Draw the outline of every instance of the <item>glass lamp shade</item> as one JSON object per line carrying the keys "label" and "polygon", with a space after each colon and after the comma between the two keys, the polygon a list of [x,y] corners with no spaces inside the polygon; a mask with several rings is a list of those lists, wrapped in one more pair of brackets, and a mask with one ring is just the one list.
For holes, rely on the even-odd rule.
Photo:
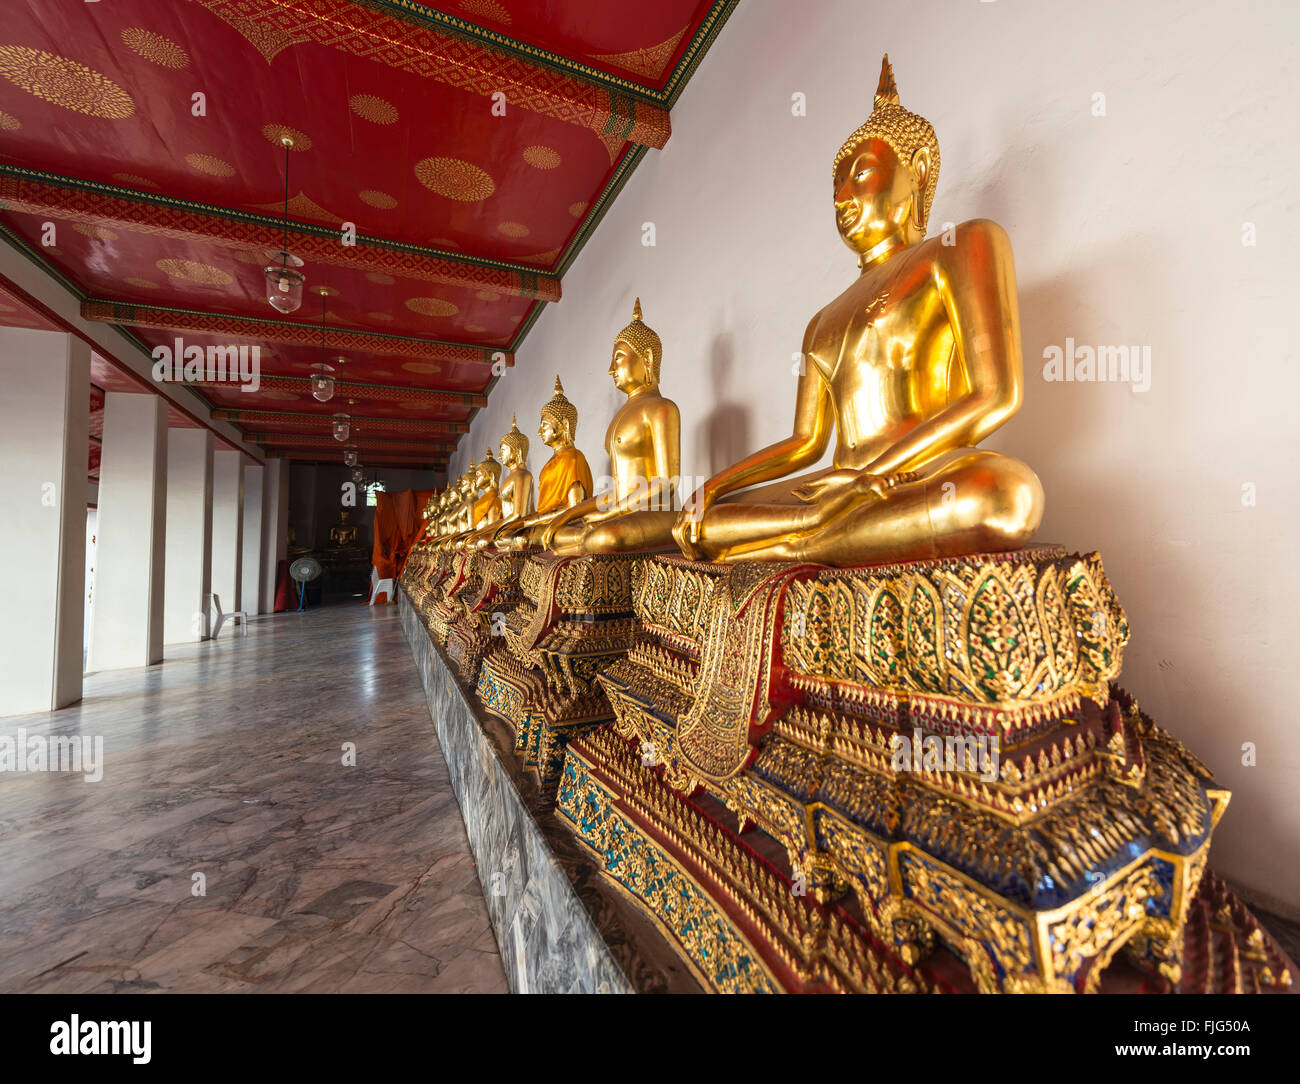
{"label": "glass lamp shade", "polygon": [[345,441],[349,438],[350,432],[350,417],[344,413],[334,415],[332,431],[334,438],[341,442]]}
{"label": "glass lamp shade", "polygon": [[310,384],[313,397],[321,402],[327,402],[333,397],[335,382],[332,374],[335,370],[330,366],[322,364],[317,366],[310,379]]}
{"label": "glass lamp shade", "polygon": [[347,448],[344,453],[344,462],[347,467],[354,467],[357,465],[358,454],[356,448]]}
{"label": "glass lamp shade", "polygon": [[293,313],[301,306],[305,277],[297,268],[304,266],[300,259],[287,252],[280,252],[279,261],[268,265],[263,269],[266,280],[266,297],[269,304],[283,314]]}

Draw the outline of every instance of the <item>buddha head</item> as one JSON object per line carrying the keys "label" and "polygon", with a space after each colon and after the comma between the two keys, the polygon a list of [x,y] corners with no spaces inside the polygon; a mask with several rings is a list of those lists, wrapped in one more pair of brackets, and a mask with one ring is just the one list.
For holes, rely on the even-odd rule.
{"label": "buddha head", "polygon": [[844,242],[862,257],[895,238],[906,244],[924,237],[941,161],[936,136],[929,122],[901,107],[898,89],[886,54],[871,116],[845,142],[834,159],[833,180],[837,227]]}
{"label": "buddha head", "polygon": [[501,466],[512,469],[523,467],[526,461],[529,447],[528,438],[517,428],[517,415],[512,415],[512,428],[501,438],[500,451]]}
{"label": "buddha head", "polygon": [[540,417],[539,435],[546,446],[558,449],[572,446],[576,436],[576,427],[578,418],[576,408],[565,396],[560,378],[557,374],[553,397],[541,408]]}
{"label": "buddha head", "polygon": [[475,490],[476,478],[477,471],[475,463],[471,460],[468,470],[462,475],[458,483],[458,488],[462,501],[467,500],[472,496]]}
{"label": "buddha head", "polygon": [[490,447],[486,453],[484,460],[471,470],[473,477],[473,485],[476,490],[485,490],[489,492],[494,492],[498,489],[502,466],[494,457]]}
{"label": "buddha head", "polygon": [[657,389],[662,355],[662,343],[657,333],[643,323],[641,305],[638,297],[634,304],[632,322],[616,337],[609,373],[618,389],[630,395],[643,389]]}

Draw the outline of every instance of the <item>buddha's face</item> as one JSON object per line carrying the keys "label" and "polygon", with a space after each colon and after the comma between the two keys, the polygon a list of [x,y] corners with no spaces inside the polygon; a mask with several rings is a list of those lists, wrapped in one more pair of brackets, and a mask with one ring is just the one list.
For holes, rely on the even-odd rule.
{"label": "buddha's face", "polygon": [[608,372],[613,378],[616,387],[620,390],[629,393],[647,385],[649,381],[645,363],[640,354],[627,343],[620,341],[615,345],[610,366]]}
{"label": "buddha's face", "polygon": [[462,497],[468,497],[472,492],[474,485],[474,476],[468,474],[463,476],[459,484],[459,489]]}
{"label": "buddha's face", "polygon": [[554,447],[569,437],[567,426],[558,424],[548,416],[542,416],[538,432],[541,439],[546,446]]}
{"label": "buddha's face", "polygon": [[503,466],[509,468],[514,468],[517,464],[517,459],[514,448],[510,444],[502,443],[499,450],[499,458]]}
{"label": "buddha's face", "polygon": [[905,232],[914,200],[921,200],[929,156],[920,151],[912,164],[923,171],[921,176],[901,162],[891,146],[883,140],[871,139],[861,145],[855,154],[842,161],[836,171],[834,186],[836,225],[845,244],[862,254],[890,237]]}
{"label": "buddha's face", "polygon": [[491,473],[485,465],[480,465],[476,470],[474,475],[473,484],[476,489],[480,489],[494,488],[495,482]]}

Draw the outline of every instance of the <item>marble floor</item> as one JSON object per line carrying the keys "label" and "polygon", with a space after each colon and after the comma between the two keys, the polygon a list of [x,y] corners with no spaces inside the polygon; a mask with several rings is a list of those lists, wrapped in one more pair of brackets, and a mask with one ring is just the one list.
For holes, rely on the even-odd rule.
{"label": "marble floor", "polygon": [[[247,637],[224,633],[219,641],[169,648],[161,666],[86,676],[84,701],[55,713],[0,719],[0,733],[103,735],[105,773],[97,783],[71,773],[0,773],[0,992],[506,992],[506,981],[463,824],[396,607],[348,604],[252,620]],[[355,745],[355,766],[344,765],[344,743]]]}

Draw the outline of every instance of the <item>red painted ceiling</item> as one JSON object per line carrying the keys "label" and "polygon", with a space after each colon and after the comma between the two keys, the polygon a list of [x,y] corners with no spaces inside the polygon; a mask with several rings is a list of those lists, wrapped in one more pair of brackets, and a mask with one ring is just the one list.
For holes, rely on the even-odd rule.
{"label": "red painted ceiling", "polygon": [[[358,419],[361,449],[387,455],[380,424],[466,423],[494,382],[492,351],[516,351],[540,305],[560,298],[559,278],[634,165],[638,146],[661,147],[669,135],[668,108],[733,4],[675,0],[635,6],[598,0],[474,0],[434,5],[405,0],[119,0],[85,4],[10,0],[0,31],[0,201],[0,226],[83,298],[83,316],[126,324],[140,346],[258,344],[265,387],[255,392],[206,385],[197,392],[248,436],[303,432],[303,444],[274,446],[275,454],[337,462],[342,451],[305,438],[329,436],[329,415],[347,409]],[[266,304],[261,268],[279,246],[286,177],[282,134],[295,141],[288,155],[289,250],[304,253],[308,292],[300,310],[284,318]],[[324,356],[350,386],[320,405],[300,382],[322,358],[315,330],[322,320],[320,288],[325,288],[327,334],[365,333],[367,339],[330,344]],[[93,379],[104,390],[140,389],[109,363]],[[0,322],[22,325],[37,315],[0,295]],[[403,446],[412,466],[443,462],[447,451],[425,452]]]}

